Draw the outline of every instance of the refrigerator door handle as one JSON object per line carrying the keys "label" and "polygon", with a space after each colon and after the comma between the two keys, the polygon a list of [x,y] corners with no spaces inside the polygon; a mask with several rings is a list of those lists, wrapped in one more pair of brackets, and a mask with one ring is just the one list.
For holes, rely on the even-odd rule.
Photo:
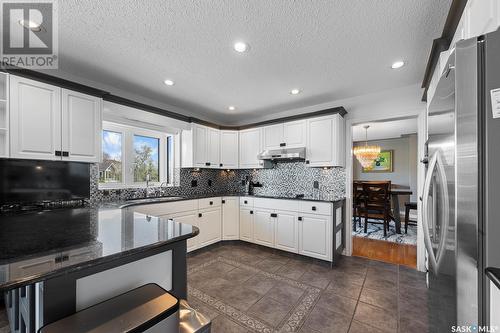
{"label": "refrigerator door handle", "polygon": [[[422,201],[422,222],[424,234],[424,241],[428,256],[430,266],[433,272],[437,275],[443,259],[446,243],[446,238],[448,230],[449,216],[449,197],[445,172],[442,160],[438,150],[430,159],[428,170],[424,185]],[[434,173],[436,170],[443,185],[439,187],[442,200],[443,210],[442,222],[440,240],[436,254],[434,253],[430,236],[429,223],[428,219],[429,215],[429,196]]]}

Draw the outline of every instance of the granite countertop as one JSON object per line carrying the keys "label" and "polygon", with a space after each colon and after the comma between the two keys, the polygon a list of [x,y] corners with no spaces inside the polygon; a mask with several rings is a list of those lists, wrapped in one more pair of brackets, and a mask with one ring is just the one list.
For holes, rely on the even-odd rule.
{"label": "granite countertop", "polygon": [[97,205],[88,207],[68,208],[4,215],[0,220],[0,290],[6,290],[36,282],[101,263],[107,262],[145,251],[158,249],[195,236],[200,232],[197,227],[162,218],[150,217],[126,208],[122,209],[112,205]]}

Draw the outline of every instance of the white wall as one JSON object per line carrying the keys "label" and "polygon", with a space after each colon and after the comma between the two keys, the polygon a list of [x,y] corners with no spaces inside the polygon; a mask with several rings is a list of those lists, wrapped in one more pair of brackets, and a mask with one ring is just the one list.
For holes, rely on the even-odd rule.
{"label": "white wall", "polygon": [[[415,134],[406,137],[373,141],[367,143],[381,146],[381,150],[393,150],[393,172],[383,173],[363,173],[362,170],[361,165],[354,156],[353,160],[353,176],[354,180],[390,180],[392,184],[407,186],[411,189],[414,194],[411,196],[411,200],[415,202],[417,190],[417,135]],[[353,146],[364,145],[364,142],[356,142]]]}

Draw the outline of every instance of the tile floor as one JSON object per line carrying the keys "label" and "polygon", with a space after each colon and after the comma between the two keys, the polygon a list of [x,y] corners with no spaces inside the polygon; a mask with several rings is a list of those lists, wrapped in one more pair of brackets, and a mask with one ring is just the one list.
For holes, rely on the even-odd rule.
{"label": "tile floor", "polygon": [[188,256],[188,301],[190,305],[212,319],[212,333],[229,332],[308,332],[312,333],[325,332],[343,333],[374,332],[432,332],[427,323],[427,294],[424,275],[410,268],[354,257],[344,257],[337,267],[331,268],[323,262],[241,242],[217,244]]}

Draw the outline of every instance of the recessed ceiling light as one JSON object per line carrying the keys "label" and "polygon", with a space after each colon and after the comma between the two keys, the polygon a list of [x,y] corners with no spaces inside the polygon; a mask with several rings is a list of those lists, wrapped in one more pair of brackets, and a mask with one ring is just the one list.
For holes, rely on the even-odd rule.
{"label": "recessed ceiling light", "polygon": [[18,21],[19,24],[24,27],[31,30],[32,31],[37,32],[41,31],[41,24],[39,23],[33,22],[35,21],[21,19],[21,20]]}
{"label": "recessed ceiling light", "polygon": [[296,95],[300,93],[301,91],[298,89],[293,89],[289,92],[293,95]]}
{"label": "recessed ceiling light", "polygon": [[231,111],[233,111],[237,108],[234,106],[229,106],[228,109]]}
{"label": "recessed ceiling light", "polygon": [[392,70],[393,69],[398,69],[404,66],[405,64],[405,62],[403,61],[397,61],[395,62],[391,65]]}
{"label": "recessed ceiling light", "polygon": [[165,81],[164,79],[164,84],[169,86],[173,86],[174,85],[174,81],[170,80],[171,79],[166,79]]}
{"label": "recessed ceiling light", "polygon": [[234,50],[240,53],[246,52],[248,49],[248,44],[247,44],[243,42],[236,42],[233,47],[234,47]]}

